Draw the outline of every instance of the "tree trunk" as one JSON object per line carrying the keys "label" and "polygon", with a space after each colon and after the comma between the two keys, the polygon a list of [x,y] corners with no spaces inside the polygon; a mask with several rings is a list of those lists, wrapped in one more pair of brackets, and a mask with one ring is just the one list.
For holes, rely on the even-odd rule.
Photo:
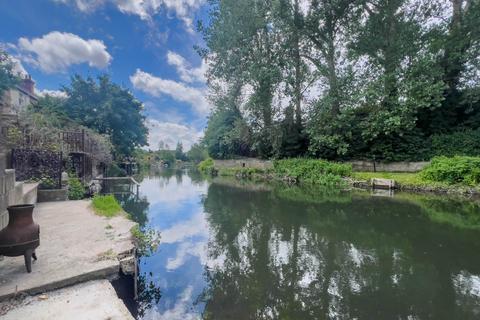
{"label": "tree trunk", "polygon": [[295,71],[295,81],[294,88],[295,106],[296,124],[299,129],[302,125],[301,106],[302,97],[301,86],[301,80],[302,76],[301,71],[300,45],[299,32],[299,7],[298,0],[295,0],[294,7],[294,49]]}
{"label": "tree trunk", "polygon": [[335,45],[334,42],[335,41],[334,26],[330,19],[327,19],[326,23],[327,23],[329,30],[327,49],[327,55],[326,55],[328,75],[329,87],[329,93],[331,97],[332,101],[331,108],[331,112],[333,116],[338,115],[340,111],[340,103],[338,83],[338,79],[336,69]]}

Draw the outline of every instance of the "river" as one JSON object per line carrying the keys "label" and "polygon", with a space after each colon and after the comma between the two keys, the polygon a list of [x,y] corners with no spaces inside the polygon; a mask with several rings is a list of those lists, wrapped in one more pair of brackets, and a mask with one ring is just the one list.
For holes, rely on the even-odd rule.
{"label": "river", "polygon": [[142,178],[138,196],[119,196],[123,206],[145,228],[161,231],[161,243],[157,251],[148,257],[141,257],[139,263],[141,295],[137,310],[139,319],[206,319],[480,319],[480,208],[478,202],[445,197],[397,193],[343,192],[318,188],[304,188],[243,182],[221,178],[208,181],[195,171],[167,170]]}

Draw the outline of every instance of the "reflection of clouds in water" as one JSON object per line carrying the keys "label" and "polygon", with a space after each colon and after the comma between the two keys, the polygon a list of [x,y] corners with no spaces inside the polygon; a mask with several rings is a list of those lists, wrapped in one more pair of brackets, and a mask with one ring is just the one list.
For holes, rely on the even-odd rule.
{"label": "reflection of clouds in water", "polygon": [[188,220],[182,221],[179,223],[174,225],[167,229],[160,230],[162,239],[162,243],[174,243],[181,242],[185,240],[194,236],[200,236],[203,238],[208,238],[209,232],[208,228],[208,224],[205,218],[205,213],[202,211],[200,211],[195,214]]}
{"label": "reflection of clouds in water", "polygon": [[455,292],[455,302],[457,306],[465,311],[470,312],[475,315],[476,319],[480,318],[480,276],[471,274],[466,271],[462,271],[457,274],[452,276],[452,280]]}
{"label": "reflection of clouds in water", "polygon": [[207,192],[208,186],[208,182],[196,183],[192,183],[191,178],[186,175],[182,176],[183,182],[175,181],[169,181],[176,178],[174,176],[169,179],[164,177],[145,179],[141,184],[140,189],[141,193],[147,197],[151,206],[160,203],[173,207],[178,207],[183,201],[190,200],[197,198],[199,194],[203,194]]}
{"label": "reflection of clouds in water", "polygon": [[223,255],[213,260],[208,258],[208,238],[210,233],[209,226],[203,211],[199,211],[190,218],[190,219],[174,225],[168,229],[160,230],[162,243],[167,244],[177,244],[175,256],[168,258],[166,268],[169,270],[174,270],[185,264],[189,256],[197,257],[202,265],[205,265],[211,268],[221,266],[225,258]]}
{"label": "reflection of clouds in water", "polygon": [[168,309],[161,313],[155,307],[147,311],[143,319],[151,319],[180,320],[192,320],[201,319],[201,316],[194,311],[190,310],[190,301],[192,300],[193,286],[188,286],[179,296],[173,308]]}
{"label": "reflection of clouds in water", "polygon": [[458,274],[453,276],[453,281],[456,291],[456,293],[462,295],[467,296],[471,296],[475,297],[480,298],[480,276],[470,274],[466,271],[462,271]]}
{"label": "reflection of clouds in water", "polygon": [[375,259],[374,255],[365,250],[360,250],[356,248],[353,244],[350,244],[350,248],[348,252],[351,260],[357,267],[361,267],[363,265],[367,262],[375,262],[376,259]]}

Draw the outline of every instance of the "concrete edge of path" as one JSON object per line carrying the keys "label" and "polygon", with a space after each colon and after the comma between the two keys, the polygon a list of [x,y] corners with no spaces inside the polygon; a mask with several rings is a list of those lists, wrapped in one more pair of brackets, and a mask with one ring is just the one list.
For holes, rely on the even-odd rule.
{"label": "concrete edge of path", "polygon": [[0,318],[8,320],[27,319],[47,320],[56,319],[88,319],[95,320],[100,319],[123,320],[133,320],[134,318],[123,301],[119,298],[113,286],[108,280],[103,279],[84,282],[42,294],[25,297],[9,304],[0,305],[0,315],[3,309],[4,313]]}
{"label": "concrete edge of path", "polygon": [[14,297],[19,294],[23,293],[33,295],[63,288],[77,284],[94,280],[107,279],[111,280],[117,278],[119,274],[120,266],[119,261],[116,264],[102,269],[94,270],[90,272],[77,275],[72,277],[59,280],[35,287],[30,288],[27,290],[20,291],[0,296],[0,302]]}

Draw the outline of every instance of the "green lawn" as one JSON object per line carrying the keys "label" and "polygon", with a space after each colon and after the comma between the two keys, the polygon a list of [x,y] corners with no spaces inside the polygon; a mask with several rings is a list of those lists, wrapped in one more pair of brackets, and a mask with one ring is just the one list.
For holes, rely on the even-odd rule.
{"label": "green lawn", "polygon": [[112,217],[124,213],[124,212],[121,206],[118,202],[113,195],[106,195],[104,196],[100,195],[96,195],[92,200],[92,205],[94,210],[96,214],[107,217]]}
{"label": "green lawn", "polygon": [[423,180],[418,173],[402,173],[380,172],[355,172],[351,174],[353,179],[360,180],[366,180],[368,181],[373,178],[379,178],[392,179],[401,186],[423,187],[427,186],[432,187],[447,187],[448,184],[440,182],[436,182],[428,181]]}

